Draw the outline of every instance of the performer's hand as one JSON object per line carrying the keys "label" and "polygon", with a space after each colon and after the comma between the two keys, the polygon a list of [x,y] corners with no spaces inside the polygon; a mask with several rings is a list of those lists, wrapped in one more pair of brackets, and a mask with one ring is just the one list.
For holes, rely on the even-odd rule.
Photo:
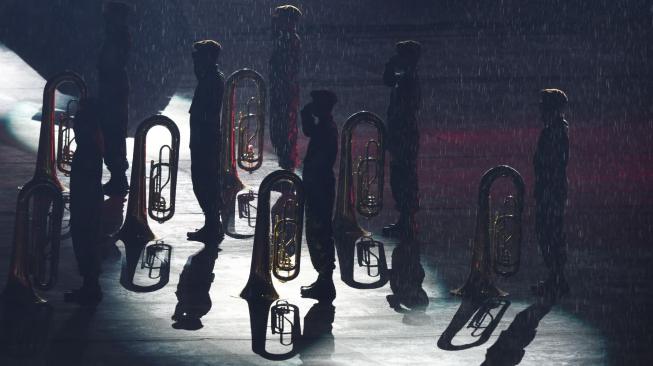
{"label": "performer's hand", "polygon": [[313,117],[313,103],[311,102],[309,102],[302,108],[301,113],[302,117],[305,118],[309,118]]}

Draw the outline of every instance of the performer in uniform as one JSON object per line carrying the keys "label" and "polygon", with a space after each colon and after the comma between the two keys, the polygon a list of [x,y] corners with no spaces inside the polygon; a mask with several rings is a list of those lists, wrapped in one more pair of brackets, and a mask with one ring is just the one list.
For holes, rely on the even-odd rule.
{"label": "performer in uniform", "polygon": [[103,202],[102,179],[102,154],[103,142],[98,120],[98,104],[96,100],[89,98],[80,101],[80,107],[73,127],[77,146],[72,162],[70,180],[70,196],[71,232],[73,247],[79,271],[84,280],[81,288],[64,293],[64,301],[73,302],[83,305],[94,305],[102,300],[102,293],[99,282],[101,267],[100,249],[101,215]]}
{"label": "performer in uniform", "polygon": [[567,182],[566,169],[569,157],[568,123],[564,118],[564,110],[568,100],[566,95],[563,91],[556,89],[545,89],[540,92],[541,99],[540,104],[541,116],[545,126],[538,139],[536,151],[533,158],[535,181],[534,194],[536,202],[535,220],[536,224],[536,237],[546,265],[549,270],[549,277],[535,286],[535,292],[542,295],[549,295],[557,298],[569,293],[569,287],[564,275],[564,268],[566,260],[566,240],[563,228],[563,221],[567,191]]}
{"label": "performer in uniform", "polygon": [[318,274],[318,279],[313,284],[301,288],[301,296],[331,302],[336,296],[332,277],[335,266],[335,254],[332,224],[332,214],[335,197],[335,178],[333,169],[338,149],[338,130],[332,115],[332,110],[337,101],[337,97],[333,92],[326,90],[317,90],[311,92],[312,101],[301,110],[302,126],[303,132],[310,140],[304,161],[303,172],[303,180],[305,187],[306,201],[306,238],[312,263]]}
{"label": "performer in uniform", "polygon": [[98,64],[98,88],[100,107],[100,121],[105,143],[104,161],[111,174],[111,178],[103,187],[105,194],[109,196],[126,196],[129,187],[126,175],[128,164],[126,153],[126,136],[128,121],[128,110],[129,82],[126,67],[131,46],[131,38],[127,21],[131,10],[130,5],[120,2],[107,2],[104,8],[105,37],[100,53]]}
{"label": "performer in uniform", "polygon": [[419,79],[417,73],[417,65],[421,52],[421,44],[415,41],[409,40],[396,43],[396,55],[392,56],[386,64],[383,79],[385,85],[391,88],[391,95],[387,115],[387,148],[390,155],[390,181],[392,194],[399,214],[399,221],[383,228],[383,236],[396,236],[407,230],[414,222],[414,216],[419,209],[418,190],[417,161],[419,146],[418,114],[421,102],[421,96]]}
{"label": "performer in uniform", "polygon": [[220,149],[220,117],[224,87],[224,76],[218,69],[216,64],[221,51],[221,45],[213,40],[204,40],[195,43],[193,53],[194,71],[198,81],[194,94],[190,110],[190,134],[191,170],[193,189],[205,217],[205,225],[197,231],[188,233],[188,240],[211,242],[222,239],[223,235],[220,213],[222,202],[220,191],[219,159]]}
{"label": "performer in uniform", "polygon": [[270,67],[270,135],[271,141],[279,160],[279,167],[293,171],[297,164],[297,114],[299,106],[299,87],[298,78],[299,72],[301,43],[296,29],[299,18],[302,14],[298,8],[290,5],[276,7],[272,16],[273,50],[269,63]]}

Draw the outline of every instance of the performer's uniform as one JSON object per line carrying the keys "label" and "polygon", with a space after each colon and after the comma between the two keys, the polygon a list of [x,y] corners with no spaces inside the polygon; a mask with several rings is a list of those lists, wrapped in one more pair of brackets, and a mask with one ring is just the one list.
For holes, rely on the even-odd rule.
{"label": "performer's uniform", "polygon": [[104,195],[102,188],[102,154],[101,147],[97,145],[96,136],[100,133],[99,128],[95,121],[90,121],[94,116],[80,108],[74,128],[77,139],[77,146],[72,162],[70,180],[70,219],[72,243],[80,274],[86,279],[97,280],[100,274],[101,268],[100,248],[101,216]]}
{"label": "performer's uniform", "polygon": [[383,77],[385,85],[392,88],[391,99],[388,109],[386,146],[391,155],[390,168],[390,180],[392,194],[396,204],[396,208],[401,214],[410,215],[416,213],[419,208],[418,189],[417,160],[419,148],[419,132],[417,124],[418,113],[421,101],[419,79],[415,71],[401,75],[396,74],[392,65],[387,63]]}
{"label": "performer's uniform", "polygon": [[566,169],[569,157],[568,123],[564,119],[560,118],[542,130],[533,159],[535,174],[535,183],[534,194],[536,202],[536,236],[547,267],[555,273],[560,273],[566,261],[566,242],[563,230],[563,223],[564,209],[567,196],[567,186]]}
{"label": "performer's uniform", "polygon": [[98,94],[101,111],[100,116],[100,123],[105,143],[105,149],[104,158],[106,166],[111,173],[111,177],[122,179],[126,177],[125,173],[129,165],[126,156],[126,137],[128,121],[128,109],[129,81],[126,68],[131,42],[130,36],[127,29],[108,33],[102,47],[98,64]]}
{"label": "performer's uniform", "polygon": [[271,141],[279,160],[279,166],[284,169],[293,170],[297,167],[297,117],[299,106],[299,85],[298,78],[300,63],[300,51],[301,45],[299,37],[294,30],[283,30],[275,37],[272,55],[269,62],[270,68],[270,135]]}
{"label": "performer's uniform", "polygon": [[335,267],[335,254],[332,223],[332,214],[335,197],[335,177],[333,171],[333,166],[335,162],[338,148],[338,129],[332,117],[327,120],[321,120],[316,124],[313,116],[302,114],[302,131],[310,140],[303,164],[303,179],[306,196],[306,230],[307,242],[312,263],[318,274],[331,274]]}
{"label": "performer's uniform", "polygon": [[224,75],[216,68],[208,73],[199,81],[194,94],[190,110],[190,127],[191,173],[194,193],[206,217],[217,222],[219,217],[219,212],[222,207],[222,199],[220,193],[219,159],[220,153],[220,115],[224,90]]}

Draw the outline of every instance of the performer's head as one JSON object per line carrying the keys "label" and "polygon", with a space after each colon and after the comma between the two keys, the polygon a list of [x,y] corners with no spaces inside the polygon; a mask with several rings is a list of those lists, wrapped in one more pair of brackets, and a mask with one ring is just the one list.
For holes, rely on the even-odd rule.
{"label": "performer's head", "polygon": [[313,90],[310,94],[312,101],[312,112],[316,117],[321,118],[327,117],[331,115],[332,110],[338,100],[336,94],[329,90]]}
{"label": "performer's head", "polygon": [[564,111],[568,102],[567,95],[562,90],[556,89],[542,89],[540,92],[540,110],[543,121],[548,124],[550,122],[554,119],[564,117]]}
{"label": "performer's head", "polygon": [[421,45],[419,42],[412,40],[407,40],[396,43],[397,61],[401,64],[397,66],[410,68],[414,68],[417,64],[421,55]]}
{"label": "performer's head", "polygon": [[221,51],[221,46],[218,42],[211,40],[204,40],[193,43],[193,52],[192,54],[195,74],[198,79],[203,77],[206,73],[210,71],[217,62],[219,56]]}
{"label": "performer's head", "polygon": [[275,31],[295,31],[297,24],[299,20],[302,15],[301,11],[297,7],[290,5],[284,5],[278,7],[274,9],[272,16],[272,26]]}

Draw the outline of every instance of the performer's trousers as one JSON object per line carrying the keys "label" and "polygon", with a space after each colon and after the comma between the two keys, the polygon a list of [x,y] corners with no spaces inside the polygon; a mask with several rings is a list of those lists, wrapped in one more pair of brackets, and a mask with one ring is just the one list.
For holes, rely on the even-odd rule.
{"label": "performer's trousers", "polygon": [[297,165],[297,137],[298,131],[297,124],[297,120],[299,105],[299,86],[295,83],[284,83],[281,85],[271,85],[270,92],[270,135],[271,141],[279,160],[279,164],[283,169],[294,170]]}
{"label": "performer's trousers", "polygon": [[331,275],[335,267],[335,250],[333,237],[332,218],[332,213],[335,196],[335,178],[332,176],[328,177],[304,177],[306,200],[305,204],[306,216],[306,238],[312,264],[315,270],[321,275]]}
{"label": "performer's trousers", "polygon": [[194,193],[202,210],[207,218],[218,218],[219,212],[222,207],[222,201],[220,193],[220,186],[218,146],[214,145],[210,146],[191,146],[191,175]]}
{"label": "performer's trousers", "polygon": [[536,202],[536,208],[535,227],[537,240],[546,265],[549,270],[555,273],[560,273],[565,265],[567,256],[566,249],[566,240],[563,228],[564,206],[564,201],[556,201],[552,200],[545,202]]}
{"label": "performer's trousers", "polygon": [[419,208],[418,188],[417,160],[419,148],[419,138],[414,138],[405,140],[396,139],[395,146],[391,146],[390,177],[390,182],[392,195],[396,205],[396,209],[402,214],[408,215],[417,212]]}
{"label": "performer's trousers", "polygon": [[[99,180],[95,186],[90,187],[88,182],[76,182],[77,179],[71,177],[71,186],[70,219],[72,243],[80,274],[85,278],[90,279],[97,279],[101,271],[100,233],[101,229],[101,216],[103,200],[103,194]],[[84,177],[77,177],[83,180]]]}
{"label": "performer's trousers", "polygon": [[126,137],[128,121],[128,88],[123,85],[119,88],[115,88],[122,91],[106,91],[100,94],[101,116],[100,123],[104,141],[104,161],[112,177],[117,177],[124,176],[129,165],[126,154]]}

